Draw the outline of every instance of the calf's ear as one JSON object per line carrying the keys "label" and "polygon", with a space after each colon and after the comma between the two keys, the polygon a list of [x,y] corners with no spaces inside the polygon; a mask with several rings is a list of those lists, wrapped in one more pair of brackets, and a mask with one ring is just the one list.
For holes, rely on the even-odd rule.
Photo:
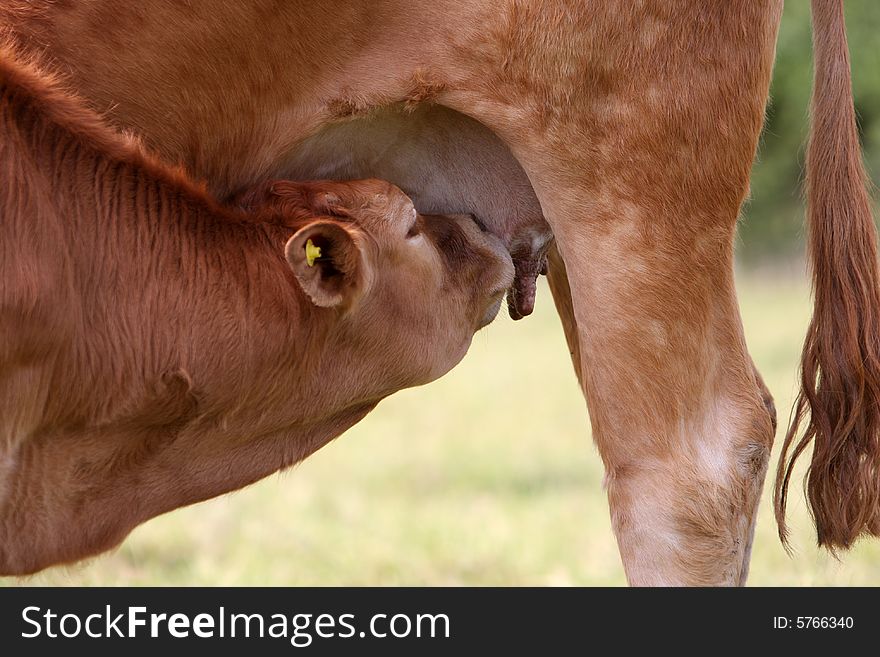
{"label": "calf's ear", "polygon": [[349,306],[363,294],[370,279],[370,265],[362,244],[363,240],[356,228],[351,228],[330,220],[317,220],[297,231],[288,241],[285,248],[285,256],[305,294],[319,307]]}

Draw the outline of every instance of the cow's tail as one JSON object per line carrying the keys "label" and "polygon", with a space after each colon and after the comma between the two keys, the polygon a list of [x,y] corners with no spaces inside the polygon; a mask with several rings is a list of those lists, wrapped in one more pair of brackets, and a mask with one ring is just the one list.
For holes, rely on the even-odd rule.
{"label": "cow's tail", "polygon": [[774,501],[780,536],[786,541],[785,513],[789,482],[797,459],[812,442],[813,448],[805,484],[809,506],[816,523],[819,545],[833,550],[850,547],[861,535],[880,535],[880,274],[878,270],[877,238],[855,119],[842,0],[812,0],[814,79],[811,106],[811,127],[806,166],[808,245],[815,305],[801,357],[801,386],[790,428],[786,435],[777,472]]}

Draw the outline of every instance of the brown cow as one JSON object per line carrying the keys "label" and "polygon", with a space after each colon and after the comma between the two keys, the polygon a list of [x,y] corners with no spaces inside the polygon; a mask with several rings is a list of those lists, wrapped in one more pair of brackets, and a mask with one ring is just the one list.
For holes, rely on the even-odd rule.
{"label": "brown cow", "polygon": [[[549,275],[606,470],[612,520],[628,579],[635,584],[732,584],[745,582],[756,512],[774,433],[773,405],[746,349],[734,288],[733,249],[736,220],[744,198],[766,103],[782,0],[602,0],[597,2],[526,0],[309,0],[193,3],[105,0],[88,3],[6,0],[4,21],[26,46],[46,51],[95,105],[175,161],[183,160],[224,197],[268,177],[368,174],[373,166],[427,207],[443,211],[472,211],[511,246],[538,235],[524,257],[540,260],[544,216],[556,239]],[[804,359],[804,396],[798,417],[808,421],[807,441],[816,439],[809,494],[823,545],[847,546],[861,534],[880,533],[880,440],[880,303],[875,241],[856,139],[841,0],[813,0],[817,66],[809,184],[811,241],[817,304]],[[526,291],[539,262],[524,268],[521,255],[517,287]]]}
{"label": "brown cow", "polygon": [[357,422],[388,394],[441,377],[463,357],[474,332],[492,320],[513,277],[512,263],[500,240],[480,230],[469,217],[424,217],[401,191],[384,181],[301,183],[279,182],[253,190],[244,200],[257,206],[250,213],[222,208],[180,172],[167,169],[130,139],[119,136],[37,69],[16,63],[11,50],[0,49],[0,463],[0,574],[20,574],[91,555],[117,544],[134,526],[158,514],[241,487],[299,461]]}

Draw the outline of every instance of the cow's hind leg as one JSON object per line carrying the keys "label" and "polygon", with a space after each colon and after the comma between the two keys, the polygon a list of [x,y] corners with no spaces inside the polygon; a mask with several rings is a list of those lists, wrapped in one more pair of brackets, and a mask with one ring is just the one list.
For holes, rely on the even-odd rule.
{"label": "cow's hind leg", "polygon": [[550,248],[547,255],[548,267],[547,276],[549,285],[562,326],[572,362],[578,382],[583,384],[581,372],[581,358],[577,324],[575,319],[570,287],[564,262],[554,242]]}
{"label": "cow's hind leg", "polygon": [[[633,583],[745,583],[751,551],[757,505],[766,471],[769,450],[776,427],[776,412],[773,399],[754,363],[746,356],[748,365],[736,364],[743,352],[742,336],[734,331],[731,343],[704,345],[704,355],[731,363],[714,374],[732,394],[709,394],[695,406],[695,423],[702,428],[692,435],[697,444],[670,442],[668,453],[659,459],[661,468],[653,456],[641,464],[638,452],[627,453],[625,437],[617,438],[611,434],[598,440],[612,443],[602,450],[609,464],[607,481],[612,513],[630,579]],[[550,253],[548,278],[579,383],[585,384],[581,371],[581,351],[568,276],[562,257],[554,246]],[[638,516],[654,516],[645,506],[651,488],[663,489],[669,528],[656,534],[653,544],[659,548],[656,555],[652,547],[651,527],[632,527]],[[663,564],[663,535],[681,546],[672,557],[672,567]],[[738,435],[726,445],[706,434],[713,429],[722,437]],[[726,324],[734,328],[739,325],[738,313],[728,312]],[[718,558],[716,547],[731,557],[722,571],[715,568],[726,560]],[[611,365],[614,359],[607,351],[596,358]],[[688,359],[700,370],[698,354],[696,349]],[[682,440],[685,435],[673,426],[666,431]],[[659,346],[649,362],[660,365]],[[623,368],[639,372],[640,365],[629,363]],[[654,402],[662,409],[662,388]],[[717,382],[703,386],[707,390],[717,389]],[[662,367],[654,378],[663,382]],[[659,319],[651,318],[657,332]],[[658,333],[650,343],[657,344]],[[763,404],[764,414],[756,400]]]}
{"label": "cow's hind leg", "polygon": [[773,436],[768,399],[745,346],[733,282],[733,244],[737,215],[746,192],[767,97],[781,2],[758,3],[743,1],[719,3],[650,3],[606,2],[562,14],[547,3],[507,11],[493,46],[465,51],[474,74],[443,101],[484,123],[505,141],[526,172],[554,234],[562,261],[550,265],[554,294],[563,321],[589,407],[594,436],[606,467],[611,515],[629,580],[635,584],[734,584],[743,582],[754,520]]}
{"label": "cow's hind leg", "polygon": [[[582,381],[589,405],[594,435],[606,467],[606,484],[614,527],[629,581],[634,584],[735,584],[744,582],[755,517],[773,437],[773,421],[765,400],[766,394],[745,346],[734,289],[732,265],[733,227],[699,233],[649,232],[638,219],[643,210],[630,200],[594,207],[596,224],[583,224],[557,237],[568,255],[565,262],[571,286],[581,354]],[[618,214],[611,226],[600,220]],[[630,219],[619,213],[625,206]]]}

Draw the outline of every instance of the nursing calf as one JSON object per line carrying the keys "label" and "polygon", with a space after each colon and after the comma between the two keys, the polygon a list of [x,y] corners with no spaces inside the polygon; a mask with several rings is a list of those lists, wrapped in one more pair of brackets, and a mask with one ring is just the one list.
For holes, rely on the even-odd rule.
{"label": "nursing calf", "polygon": [[222,208],[180,172],[166,168],[131,140],[117,135],[46,76],[0,47],[0,542],[0,574],[21,574],[91,555],[116,545],[133,527],[155,515],[242,487],[304,458],[363,418],[385,395],[441,377],[464,356],[474,332],[493,319],[513,276],[513,265],[504,247],[467,217],[419,216],[408,198],[394,186],[376,179],[349,183],[271,183],[252,190],[239,200],[245,209]]}

